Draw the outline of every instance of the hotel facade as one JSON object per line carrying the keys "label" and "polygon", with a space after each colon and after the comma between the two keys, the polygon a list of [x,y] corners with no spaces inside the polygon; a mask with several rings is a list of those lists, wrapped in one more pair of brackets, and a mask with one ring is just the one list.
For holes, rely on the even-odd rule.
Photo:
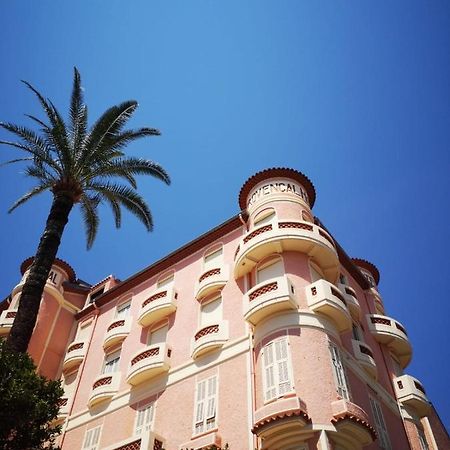
{"label": "hotel facade", "polygon": [[[63,450],[166,450],[224,448],[227,444],[230,450],[404,450],[449,449],[448,435],[426,395],[423,385],[406,370],[413,354],[406,330],[399,320],[388,315],[377,287],[380,277],[377,268],[367,260],[349,257],[312,211],[316,191],[307,177],[295,170],[274,168],[257,173],[245,182],[238,197],[241,213],[122,282],[112,275],[92,286],[78,280],[72,267],[62,260],[56,260],[48,279],[29,351],[42,375],[63,381],[64,392],[58,420],[64,428],[59,442]],[[21,264],[22,279],[1,306],[0,332],[4,337],[12,327],[23,283],[32,258]]]}

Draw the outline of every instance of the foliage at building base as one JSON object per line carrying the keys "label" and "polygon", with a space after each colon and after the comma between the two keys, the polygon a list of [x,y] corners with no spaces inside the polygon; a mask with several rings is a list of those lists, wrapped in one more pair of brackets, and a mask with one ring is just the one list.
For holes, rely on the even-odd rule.
{"label": "foliage at building base", "polygon": [[51,381],[37,374],[35,365],[28,354],[13,352],[7,346],[5,341],[0,341],[0,450],[56,450],[55,441],[62,428],[52,424],[58,416],[59,402],[63,392],[59,381]]}

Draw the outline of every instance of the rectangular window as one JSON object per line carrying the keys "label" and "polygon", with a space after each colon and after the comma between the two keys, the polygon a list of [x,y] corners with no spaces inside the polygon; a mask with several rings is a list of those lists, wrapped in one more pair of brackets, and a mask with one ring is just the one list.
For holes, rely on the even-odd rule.
{"label": "rectangular window", "polygon": [[210,325],[214,325],[220,323],[222,319],[222,301],[221,297],[220,297],[201,305],[201,310],[200,325],[203,326]]}
{"label": "rectangular window", "polygon": [[361,342],[365,342],[364,341],[363,333],[360,326],[354,323],[352,326],[352,333],[353,339],[357,340]]}
{"label": "rectangular window", "polygon": [[369,397],[373,416],[375,421],[375,425],[379,438],[379,444],[381,449],[386,450],[392,450],[387,430],[382,411],[380,403],[372,397]]}
{"label": "rectangular window", "polygon": [[95,299],[102,295],[105,291],[105,286],[102,287],[90,294],[89,301],[89,303],[93,303]]}
{"label": "rectangular window", "polygon": [[330,343],[329,347],[332,363],[333,374],[338,395],[345,399],[345,400],[349,400],[350,398],[347,379],[346,376],[345,369],[343,365],[341,355],[339,349],[335,345]]}
{"label": "rectangular window", "polygon": [[129,301],[119,305],[116,310],[116,318],[121,319],[128,317],[131,309],[131,302]]}
{"label": "rectangular window", "polygon": [[120,350],[106,356],[104,364],[103,372],[104,374],[117,372],[119,368],[120,356]]}
{"label": "rectangular window", "polygon": [[169,287],[173,284],[174,280],[174,276],[173,274],[169,276],[162,279],[158,280],[157,284],[157,288]]}
{"label": "rectangular window", "polygon": [[291,375],[291,365],[289,352],[287,338],[283,338],[274,341],[266,345],[263,350],[263,370],[264,394],[265,402],[282,396],[293,389],[293,385]]}
{"label": "rectangular window", "polygon": [[216,428],[216,407],[217,403],[216,399],[217,395],[217,377],[214,376],[207,379],[197,382],[196,391],[195,418],[194,429],[194,433],[197,434]]}
{"label": "rectangular window", "polygon": [[100,426],[93,428],[86,431],[85,437],[83,445],[83,450],[97,450],[99,447],[99,443],[101,430],[101,426]]}
{"label": "rectangular window", "polygon": [[87,341],[90,335],[90,329],[91,321],[90,321],[87,323],[80,324],[80,325],[77,332],[76,339],[78,341]]}
{"label": "rectangular window", "polygon": [[164,344],[166,341],[168,329],[168,324],[157,329],[153,330],[149,333],[148,340],[148,345],[151,345]]}
{"label": "rectangular window", "polygon": [[141,435],[142,433],[146,433],[150,431],[152,426],[154,414],[154,403],[152,403],[137,411],[136,417],[135,432],[136,435]]}
{"label": "rectangular window", "polygon": [[222,264],[222,255],[223,253],[222,248],[219,249],[204,256],[204,271],[208,271],[208,270],[217,268],[218,267]]}
{"label": "rectangular window", "polygon": [[429,447],[423,430],[417,426],[417,430],[419,438],[420,446],[421,446],[421,450],[429,450]]}
{"label": "rectangular window", "polygon": [[271,279],[279,277],[284,275],[284,266],[282,260],[279,258],[269,264],[257,269],[257,282],[258,284]]}

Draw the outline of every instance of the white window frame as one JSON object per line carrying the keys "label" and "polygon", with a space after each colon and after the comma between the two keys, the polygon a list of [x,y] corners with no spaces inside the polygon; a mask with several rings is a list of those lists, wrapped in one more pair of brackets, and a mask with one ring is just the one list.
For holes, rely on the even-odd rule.
{"label": "white window frame", "polygon": [[101,430],[102,426],[100,425],[86,430],[83,442],[82,450],[97,450],[99,447],[100,438],[101,434]]}
{"label": "white window frame", "polygon": [[[205,327],[211,325],[215,325],[221,322],[223,318],[223,300],[221,295],[220,294],[218,295],[213,297],[207,300],[202,302],[200,305],[198,321],[200,327]],[[215,301],[219,301],[220,314],[217,315],[221,316],[217,318],[217,322],[216,320],[210,321],[212,320],[206,320],[206,318],[203,318],[204,316],[203,310],[205,306]]]}
{"label": "white window frame", "polygon": [[121,303],[116,307],[115,316],[116,319],[124,319],[130,315],[131,309],[131,299],[129,300]]}
{"label": "white window frame", "polygon": [[152,430],[155,412],[155,402],[151,402],[140,408],[136,410],[136,415],[134,429],[134,435],[138,436],[149,433]]}
{"label": "white window frame", "polygon": [[[105,355],[104,361],[103,363],[102,374],[106,374],[115,373],[119,371],[119,367],[121,354],[121,350],[120,349],[116,351]],[[111,370],[107,369],[108,366],[112,366],[112,367],[117,370]],[[115,364],[113,365],[109,363],[115,362]]]}
{"label": "white window frame", "polygon": [[218,395],[218,375],[215,375],[208,378],[197,381],[195,392],[193,431],[194,435],[202,434],[217,428],[217,415],[218,403],[217,399]]}
{"label": "white window frame", "polygon": [[285,268],[284,261],[281,255],[274,254],[274,255],[269,256],[256,266],[255,277],[256,284],[262,283],[264,281],[260,281],[259,276],[260,271],[262,271],[271,266],[276,264],[280,264],[281,269],[281,273],[280,276],[284,275],[286,273]]}
{"label": "white window frame", "polygon": [[[213,269],[223,264],[223,247],[222,245],[219,247],[216,246],[206,251],[203,257],[203,270],[212,269]],[[209,269],[208,265],[209,263],[216,260],[216,257],[218,262],[216,267],[211,266]]]}
{"label": "white window frame", "polygon": [[370,403],[373,417],[374,417],[375,425],[379,439],[379,445],[381,449],[386,450],[392,450],[392,448],[389,437],[381,406],[377,399],[371,396],[369,396]]}
{"label": "white window frame", "polygon": [[332,368],[335,385],[338,395],[344,399],[349,401],[351,398],[350,392],[349,385],[346,372],[345,367],[342,361],[342,355],[340,349],[334,343],[330,342],[329,347]]}
{"label": "white window frame", "polygon": [[[287,335],[279,338],[275,339],[264,346],[261,353],[263,386],[264,394],[264,402],[267,403],[284,396],[294,391],[293,373],[289,340]],[[276,354],[284,347],[286,352],[285,356]],[[282,371],[285,372],[283,377]],[[284,364],[284,370],[282,366]]]}
{"label": "white window frame", "polygon": [[276,212],[274,208],[268,208],[259,212],[255,217],[253,223],[253,227],[256,228],[270,224],[275,220],[276,216]]}
{"label": "white window frame", "polygon": [[155,345],[155,342],[152,342],[152,335],[162,329],[165,328],[165,340],[160,344],[167,342],[167,337],[169,329],[169,325],[168,321],[167,321],[154,328],[148,330],[147,337],[147,344],[148,346]]}

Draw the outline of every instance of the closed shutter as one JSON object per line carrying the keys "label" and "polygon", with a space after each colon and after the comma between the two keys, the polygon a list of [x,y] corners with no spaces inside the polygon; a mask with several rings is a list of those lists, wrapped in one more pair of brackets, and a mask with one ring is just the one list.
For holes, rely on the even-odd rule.
{"label": "closed shutter", "polygon": [[391,447],[385,423],[380,404],[376,400],[371,397],[369,397],[371,405],[372,412],[374,417],[377,431],[379,436],[381,448],[385,450],[391,450]]}
{"label": "closed shutter", "polygon": [[349,393],[348,384],[345,371],[339,350],[336,346],[331,344],[329,348],[332,361],[333,374],[335,379],[336,389],[339,395],[344,399],[349,400]]}
{"label": "closed shutter", "polygon": [[207,399],[206,422],[206,428],[207,430],[211,429],[215,427],[216,409],[216,399],[217,383],[217,379],[214,375],[214,377],[208,379],[208,394]]}
{"label": "closed shutter", "polygon": [[276,278],[284,275],[284,269],[282,260],[279,259],[270,264],[257,270],[257,284],[261,283],[270,279]]}
{"label": "closed shutter", "polygon": [[77,375],[78,371],[73,373],[65,376],[64,379],[63,390],[64,388],[64,396],[66,397],[70,397],[74,391],[76,382]]}
{"label": "closed shutter", "polygon": [[151,426],[153,421],[154,407],[153,403],[142,409],[137,411],[137,414],[135,430],[135,434],[138,435],[142,434],[142,432],[146,432],[151,430]]}
{"label": "closed shutter", "polygon": [[124,303],[118,306],[116,312],[116,318],[119,319],[123,319],[129,316],[129,315],[131,308],[131,303],[129,302],[125,303]]}
{"label": "closed shutter", "polygon": [[206,380],[197,383],[196,403],[195,422],[195,432],[200,433],[204,431],[205,404],[206,390]]}
{"label": "closed shutter", "polygon": [[209,270],[217,268],[221,266],[223,257],[222,258],[223,252],[221,247],[220,249],[208,254],[204,257],[204,270],[205,272]]}
{"label": "closed shutter", "polygon": [[90,327],[91,323],[87,324],[81,324],[77,332],[76,340],[79,341],[87,341],[90,335]]}
{"label": "closed shutter", "polygon": [[212,325],[219,324],[222,318],[222,298],[218,298],[214,300],[202,305],[201,308],[201,326]]}
{"label": "closed shutter", "polygon": [[274,352],[273,343],[267,344],[264,349],[263,359],[264,361],[264,385],[265,401],[269,401],[277,396],[277,391],[275,383],[275,375]]}
{"label": "closed shutter", "polygon": [[158,281],[157,284],[157,289],[165,287],[168,288],[172,286],[174,281],[174,275],[172,275],[170,276],[165,278]]}
{"label": "closed shutter", "polygon": [[278,392],[280,396],[287,392],[291,391],[291,384],[289,374],[288,347],[287,339],[283,339],[275,342],[275,352],[278,376]]}
{"label": "closed shutter", "polygon": [[85,439],[83,445],[83,450],[97,450],[99,442],[101,428],[99,425],[98,427],[91,429],[86,432]]}

